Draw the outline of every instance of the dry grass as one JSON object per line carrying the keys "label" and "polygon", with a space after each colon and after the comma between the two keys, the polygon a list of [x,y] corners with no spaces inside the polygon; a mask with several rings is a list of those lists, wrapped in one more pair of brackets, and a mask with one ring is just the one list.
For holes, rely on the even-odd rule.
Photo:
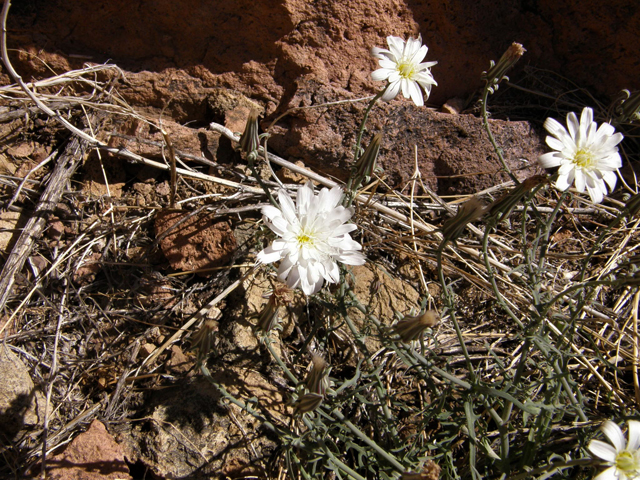
{"label": "dry grass", "polygon": [[[366,478],[399,470],[370,443],[384,449],[406,467],[417,468],[428,454],[451,478],[500,475],[517,477],[527,469],[539,468],[542,476],[551,460],[576,461],[601,420],[637,415],[640,387],[638,376],[638,217],[624,210],[623,196],[618,193],[604,205],[593,205],[580,195],[562,196],[548,185],[535,189],[531,198],[520,203],[508,219],[491,227],[486,219],[474,223],[453,243],[442,244],[442,226],[465,198],[441,199],[423,184],[418,171],[403,193],[389,190],[380,178],[361,189],[356,218],[368,258],[394,280],[416,287],[422,304],[444,312],[441,324],[426,335],[421,345],[406,346],[389,336],[390,318],[377,318],[348,287],[309,299],[304,316],[281,348],[282,364],[293,378],[304,379],[308,350],[322,351],[332,366],[333,393],[321,414],[290,418],[290,426],[277,422],[264,407],[256,415],[275,424],[269,435],[279,435],[282,448],[275,453],[282,477],[325,472],[313,462],[322,457],[334,471],[346,472],[330,455]],[[94,417],[113,424],[131,422],[144,408],[145,393],[175,383],[180,377],[166,367],[171,344],[187,346],[187,338],[215,306],[223,311],[229,295],[242,291],[243,282],[258,270],[238,268],[253,263],[256,248],[265,238],[257,212],[266,199],[255,179],[219,168],[220,175],[206,175],[192,166],[179,167],[176,200],[188,211],[205,209],[212,215],[235,215],[235,230],[248,232],[231,264],[203,278],[194,275],[166,276],[152,225],[155,214],[169,199],[158,195],[159,207],[136,206],[129,197],[94,196],[82,191],[76,173],[88,156],[103,165],[115,156],[167,171],[170,166],[109,145],[111,128],[129,117],[152,123],[123,102],[111,81],[117,66],[93,66],[29,84],[39,102],[58,113],[47,117],[17,84],[0,88],[5,107],[0,120],[18,131],[5,137],[6,147],[17,146],[29,138],[55,142],[55,156],[23,176],[1,174],[0,200],[7,210],[42,219],[23,228],[0,276],[5,293],[1,298],[3,344],[18,354],[46,395],[46,416],[42,428],[14,440],[2,438],[2,476],[16,477],[66,443]],[[382,342],[376,352],[350,329],[347,308],[361,309],[365,321],[354,328]],[[65,124],[36,125],[46,118],[62,118],[84,134],[75,142],[55,140],[68,130]],[[329,186],[335,182],[270,154],[269,160]],[[515,187],[507,182],[477,196],[487,205]],[[293,381],[278,386],[293,398],[300,393]],[[59,218],[65,233],[52,234],[51,221]],[[338,447],[320,448],[320,431]],[[219,125],[211,126],[235,142],[239,138]],[[60,178],[52,188],[52,173],[61,167]],[[637,184],[622,188],[623,195],[637,191]],[[152,352],[141,348],[155,342],[162,345]],[[586,473],[573,469],[564,474],[573,477]],[[176,155],[191,166],[190,158],[178,151]],[[346,421],[372,441],[359,437]],[[245,397],[237,403],[250,411]],[[278,476],[273,469],[262,475]]]}

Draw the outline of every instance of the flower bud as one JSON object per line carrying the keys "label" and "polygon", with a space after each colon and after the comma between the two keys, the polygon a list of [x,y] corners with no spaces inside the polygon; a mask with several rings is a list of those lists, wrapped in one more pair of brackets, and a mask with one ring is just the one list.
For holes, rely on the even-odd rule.
{"label": "flower bud", "polygon": [[382,136],[382,133],[377,133],[373,138],[365,151],[357,160],[354,167],[354,177],[358,182],[367,181],[372,175],[376,167],[376,163],[380,148]]}
{"label": "flower bud", "polygon": [[324,396],[324,395],[328,386],[327,372],[328,374],[328,363],[320,356],[315,353],[312,357],[312,367],[306,379],[305,383],[309,391],[310,392]]}
{"label": "flower bud", "polygon": [[478,219],[484,215],[486,209],[479,199],[475,196],[460,206],[455,216],[445,221],[442,230],[444,242],[454,241],[460,236],[467,224]]}
{"label": "flower bud", "polygon": [[209,319],[204,321],[204,322],[198,331],[193,334],[191,338],[191,348],[198,350],[197,358],[200,360],[204,359],[210,352],[215,339],[215,333],[218,329],[218,322],[211,319]]}
{"label": "flower bud", "polygon": [[258,317],[258,321],[256,327],[257,331],[266,336],[273,328],[277,327],[279,322],[278,311],[281,306],[291,302],[290,296],[291,290],[287,287],[283,285],[277,285],[268,296],[268,301]]}
{"label": "flower bud", "polygon": [[487,72],[483,72],[482,78],[486,81],[489,86],[496,86],[505,78],[509,79],[505,75],[507,71],[513,67],[526,51],[521,44],[514,42],[501,57],[497,64],[491,61],[491,69]]}
{"label": "flower bud", "polygon": [[628,211],[630,216],[634,216],[638,214],[640,211],[640,194],[637,194],[633,196],[626,202],[625,207],[627,211]]}
{"label": "flower bud", "polygon": [[417,316],[406,316],[392,327],[392,331],[399,336],[404,343],[409,343],[420,338],[425,330],[428,328],[433,327],[439,322],[439,315],[433,310],[428,310],[424,313]]}
{"label": "flower bud", "polygon": [[249,155],[258,150],[259,146],[259,131],[258,118],[259,114],[257,109],[253,108],[250,112],[244,132],[240,139],[239,144],[242,151]]}
{"label": "flower bud", "polygon": [[295,412],[303,414],[314,410],[318,408],[321,404],[324,398],[323,396],[315,393],[306,393],[299,398],[295,405]]}
{"label": "flower bud", "polygon": [[548,177],[544,175],[535,175],[528,178],[508,192],[490,204],[488,208],[489,216],[495,217],[496,223],[506,219],[517,205],[524,197],[529,192],[534,188],[543,183],[548,181]]}
{"label": "flower bud", "polygon": [[612,121],[612,123],[618,124],[626,122],[631,122],[640,119],[640,91],[636,91],[632,93],[628,90],[623,90],[615,103],[614,111],[616,116]]}

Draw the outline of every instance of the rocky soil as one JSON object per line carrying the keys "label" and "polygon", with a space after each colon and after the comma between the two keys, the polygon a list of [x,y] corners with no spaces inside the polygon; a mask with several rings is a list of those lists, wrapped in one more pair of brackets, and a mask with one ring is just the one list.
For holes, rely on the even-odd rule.
{"label": "rocky soil", "polygon": [[[123,102],[127,115],[93,112],[101,140],[162,163],[167,157],[161,126],[189,169],[244,184],[251,172],[228,139],[207,127],[214,121],[240,133],[252,108],[262,111],[261,126],[273,133],[268,145],[274,154],[341,181],[347,179],[358,125],[367,103],[354,101],[374,94],[380,87],[369,78],[377,63],[367,53],[372,46],[385,46],[386,35],[423,36],[437,84],[426,107],[419,108],[402,98],[374,107],[364,143],[377,131],[384,132],[380,191],[407,192],[417,171],[428,188],[445,198],[477,193],[507,180],[483,128],[477,104],[481,73],[515,40],[528,50],[510,78],[520,89],[500,86],[491,127],[510,167],[520,179],[540,172],[535,160],[545,150],[542,120],[589,103],[603,111],[621,89],[639,89],[640,3],[622,0],[612,9],[590,0],[465,1],[339,0],[256,2],[50,0],[25,0],[12,4],[8,20],[9,58],[25,81],[43,80],[88,65],[108,63],[117,67],[96,72],[94,80]],[[50,442],[47,464],[52,478],[277,478],[269,464],[279,447],[248,415],[225,403],[194,371],[195,357],[184,337],[170,346],[166,341],[216,294],[246,273],[254,259],[259,204],[245,212],[241,197],[228,199],[225,211],[208,209],[207,199],[228,194],[224,185],[197,180],[178,186],[183,211],[166,211],[171,193],[167,172],[130,162],[117,155],[84,152],[69,177],[68,188],[48,216],[46,226],[16,280],[0,320],[4,342],[0,347],[0,414],[3,479],[39,474],[43,431]],[[253,335],[252,325],[270,283],[259,275],[205,314],[220,323],[214,375],[229,391],[261,399],[271,415],[286,422],[291,409],[281,384],[287,383]],[[18,184],[3,184],[0,243],[6,261],[52,170],[52,165],[37,166],[60,148],[68,133],[11,94],[0,98],[0,173],[9,180],[31,176],[14,209],[6,208]],[[396,312],[407,312],[419,302],[415,266],[406,261],[403,282],[387,278],[384,269],[372,265],[356,272],[358,295],[382,317],[392,319]],[[11,316],[33,285],[67,248],[73,254],[64,258],[66,272],[37,285],[50,299],[32,306],[15,321]],[[303,338],[292,319],[310,315],[302,297],[294,297],[275,346],[281,351],[285,340]],[[56,328],[56,306],[72,295],[82,298],[75,313]],[[47,398],[55,336],[62,375]],[[87,96],[94,84],[80,82],[59,89],[66,95]],[[353,345],[344,341],[344,371],[354,368]],[[98,232],[87,227],[111,215],[110,231]],[[300,183],[302,179],[283,168],[277,174],[287,181]],[[57,86],[38,87],[55,104]],[[238,272],[221,275],[220,268],[238,262]],[[5,68],[0,73],[1,86],[13,84]],[[74,121],[81,122],[80,107],[73,104]],[[87,244],[83,235],[89,230],[95,237]],[[353,102],[299,109],[344,100]],[[84,250],[73,250],[77,240]]]}

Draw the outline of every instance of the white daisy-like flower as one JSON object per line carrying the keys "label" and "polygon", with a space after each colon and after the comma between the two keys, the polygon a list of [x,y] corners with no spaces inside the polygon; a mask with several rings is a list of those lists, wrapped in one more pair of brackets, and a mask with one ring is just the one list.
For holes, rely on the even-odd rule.
{"label": "white daisy-like flower", "polygon": [[371,55],[379,60],[380,69],[371,73],[373,81],[381,81],[388,80],[389,84],[381,99],[388,101],[396,97],[400,90],[405,98],[410,98],[418,106],[424,106],[423,95],[420,86],[424,91],[428,100],[432,85],[437,85],[431,73],[430,68],[438,63],[436,61],[420,63],[426,56],[428,49],[427,45],[422,45],[421,36],[416,39],[410,38],[405,42],[402,38],[388,35],[387,40],[389,50],[376,47],[371,48]]}
{"label": "white daisy-like flower", "polygon": [[313,184],[309,182],[298,190],[295,204],[284,189],[278,192],[280,208],[269,205],[262,208],[263,217],[267,226],[280,237],[258,254],[257,258],[260,263],[271,263],[281,260],[277,276],[291,288],[300,287],[307,296],[316,293],[322,288],[325,280],[330,283],[338,283],[340,276],[337,261],[351,265],[361,265],[365,263],[365,258],[361,252],[361,245],[352,239],[349,233],[357,229],[356,225],[345,223],[352,217],[354,210],[339,205],[343,192],[339,186],[331,189],[323,188],[316,197],[314,193]]}
{"label": "white daisy-like flower", "polygon": [[575,182],[576,189],[582,193],[586,188],[593,202],[600,203],[607,192],[607,184],[610,192],[614,190],[617,180],[616,171],[623,165],[617,146],[623,140],[623,134],[615,132],[614,127],[608,123],[604,123],[598,128],[597,123],[593,121],[593,109],[586,107],[582,112],[579,123],[574,112],[567,114],[567,129],[557,121],[551,118],[547,119],[544,124],[545,129],[553,136],[546,136],[546,143],[556,151],[539,156],[539,162],[544,168],[559,167],[557,180],[555,184],[556,188],[563,191],[568,189]]}
{"label": "white daisy-like flower", "polygon": [[628,432],[629,440],[628,444],[619,426],[611,420],[607,420],[601,427],[601,429],[612,445],[599,440],[593,440],[589,443],[588,448],[594,455],[607,462],[608,468],[596,476],[594,480],[630,480],[640,478],[640,422],[632,420],[628,422]]}

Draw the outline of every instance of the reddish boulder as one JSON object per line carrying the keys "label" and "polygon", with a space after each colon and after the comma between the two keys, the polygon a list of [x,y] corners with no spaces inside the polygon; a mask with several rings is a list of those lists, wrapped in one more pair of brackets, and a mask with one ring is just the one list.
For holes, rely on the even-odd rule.
{"label": "reddish boulder", "polygon": [[79,435],[67,446],[63,452],[47,459],[47,477],[51,480],[126,480],[131,478],[128,467],[124,459],[124,454],[122,449],[115,441],[100,421],[94,420],[87,431]]}

